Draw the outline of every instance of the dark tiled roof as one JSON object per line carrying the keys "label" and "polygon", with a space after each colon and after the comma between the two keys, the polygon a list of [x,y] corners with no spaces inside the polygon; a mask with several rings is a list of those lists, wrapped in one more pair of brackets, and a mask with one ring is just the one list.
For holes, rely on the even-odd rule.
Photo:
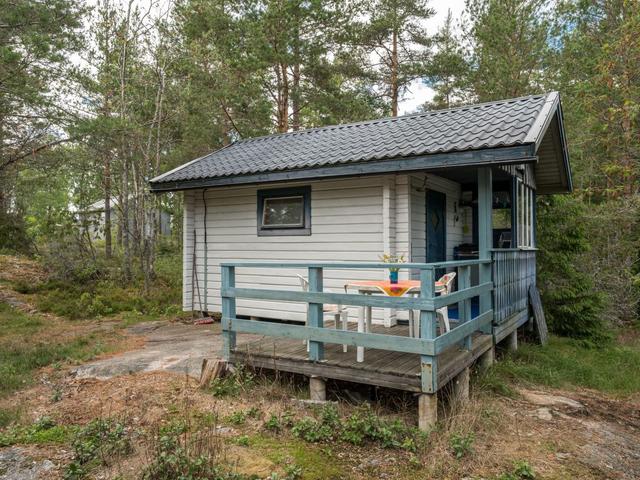
{"label": "dark tiled roof", "polygon": [[521,145],[535,142],[540,122],[539,117],[550,97],[557,94],[551,93],[418,114],[324,127],[242,140],[186,164],[152,180],[152,187],[160,184],[253,174],[287,171],[434,154]]}

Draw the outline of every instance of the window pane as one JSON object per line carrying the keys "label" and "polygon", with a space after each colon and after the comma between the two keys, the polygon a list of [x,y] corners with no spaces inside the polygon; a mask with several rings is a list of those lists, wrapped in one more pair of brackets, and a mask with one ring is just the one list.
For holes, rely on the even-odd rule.
{"label": "window pane", "polygon": [[304,201],[302,196],[289,197],[264,198],[263,215],[263,226],[280,227],[284,226],[287,227],[304,227]]}

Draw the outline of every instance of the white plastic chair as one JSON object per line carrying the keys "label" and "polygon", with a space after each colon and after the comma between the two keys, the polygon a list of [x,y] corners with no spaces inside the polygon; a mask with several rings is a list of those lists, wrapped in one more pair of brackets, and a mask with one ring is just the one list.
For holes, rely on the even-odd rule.
{"label": "white plastic chair", "polygon": [[[440,326],[441,334],[451,331],[448,311],[448,307],[445,306],[436,310],[436,316]],[[456,276],[456,272],[451,272],[442,276],[437,282],[443,285],[441,295],[446,295],[452,292],[453,286],[453,282]],[[419,337],[419,317],[415,315],[413,310],[410,311],[409,328],[409,335],[415,337]]]}
{"label": "white plastic chair", "polygon": [[[348,330],[348,309],[340,305],[327,304],[323,304],[323,315],[333,316],[335,329],[338,329],[338,323],[341,323],[343,330]],[[307,279],[301,275],[297,274],[301,284],[303,291],[308,292],[309,290],[309,283]],[[343,352],[347,353],[347,345],[343,344]],[[307,349],[309,348],[308,341],[304,339],[303,343],[307,345]],[[305,318],[305,325],[307,325],[307,321]],[[308,311],[308,303],[307,306]]]}

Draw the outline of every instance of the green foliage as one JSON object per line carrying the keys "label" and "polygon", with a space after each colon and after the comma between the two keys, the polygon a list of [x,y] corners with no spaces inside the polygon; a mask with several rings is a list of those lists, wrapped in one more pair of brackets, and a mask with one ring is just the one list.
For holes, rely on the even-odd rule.
{"label": "green foliage", "polygon": [[212,428],[200,430],[191,430],[183,425],[173,424],[159,428],[152,440],[152,447],[150,453],[151,462],[144,469],[141,476],[142,480],[245,480],[244,476],[231,473],[221,464],[221,445]]}
{"label": "green foliage", "polygon": [[18,253],[27,254],[32,253],[33,247],[33,243],[27,233],[26,226],[23,219],[20,215],[9,214],[0,210],[0,253]]}
{"label": "green foliage", "polygon": [[117,314],[123,312],[131,312],[143,315],[167,315],[180,313],[181,293],[181,255],[171,252],[158,256],[157,267],[157,276],[148,292],[144,292],[142,278],[138,276],[128,285],[122,281],[121,274],[117,266],[120,259],[116,258],[108,262],[99,254],[93,262],[80,255],[64,253],[56,250],[56,254],[45,256],[45,264],[51,273],[51,279],[38,284],[23,282],[15,283],[14,288],[21,293],[36,294],[35,302],[38,309],[71,319],[92,318]]}
{"label": "green foliage", "polygon": [[535,480],[536,476],[532,468],[527,461],[516,461],[513,469],[511,472],[505,473],[497,477],[496,480]]}
{"label": "green foliage", "polygon": [[64,474],[64,480],[77,480],[85,478],[95,468],[100,465],[110,465],[123,456],[130,454],[133,450],[128,429],[124,424],[113,419],[97,419],[78,430],[73,441],[74,456],[72,461],[68,466]]}
{"label": "green foliage", "polygon": [[4,396],[29,384],[32,380],[31,376],[34,370],[60,361],[73,360],[87,360],[104,351],[105,347],[95,336],[76,337],[65,343],[54,341],[45,341],[37,336],[44,326],[43,322],[40,318],[24,314],[5,304],[0,302],[0,396]]}
{"label": "green foliage", "polygon": [[473,66],[470,76],[470,86],[476,98],[482,101],[486,101],[517,97],[541,91],[546,72],[545,67],[551,55],[551,28],[547,3],[543,0],[467,0],[463,28],[465,37],[470,40],[471,59],[469,63]]}
{"label": "green foliage", "polygon": [[238,436],[235,440],[235,443],[240,446],[249,446],[250,444],[250,440],[248,435],[240,435],[242,436]]}
{"label": "green foliage", "polygon": [[601,315],[604,305],[604,296],[595,290],[593,280],[584,270],[590,248],[589,240],[584,227],[587,214],[585,206],[574,197],[560,196],[552,196],[538,202],[538,285],[540,289],[546,318],[551,331],[561,335],[600,341],[606,337],[604,321]]}
{"label": "green foliage", "polygon": [[293,423],[292,431],[294,435],[311,443],[324,442],[338,439],[356,445],[362,445],[368,442],[376,443],[385,448],[398,448],[415,451],[421,438],[418,432],[397,421],[391,422],[382,419],[373,413],[369,406],[362,406],[345,419],[341,419],[335,407],[329,404],[321,409],[319,418],[305,417]]}
{"label": "green foliage", "polygon": [[210,390],[213,395],[217,397],[236,396],[254,384],[255,379],[254,375],[248,370],[239,365],[231,374],[214,379],[210,386]]}
{"label": "green foliage", "polygon": [[275,414],[271,414],[269,418],[265,421],[264,425],[263,425],[266,430],[269,430],[273,432],[279,432],[282,428],[282,424],[279,416]]}
{"label": "green foliage", "polygon": [[523,343],[514,354],[495,364],[491,370],[490,375],[495,376],[494,383],[506,383],[521,382],[546,385],[559,388],[577,387],[588,388],[618,395],[630,395],[640,392],[640,376],[628,374],[636,369],[640,362],[640,345],[619,346],[612,342],[595,346],[580,340],[551,336],[548,345],[544,347]]}
{"label": "green foliage", "polygon": [[454,456],[456,459],[460,459],[472,453],[472,449],[474,440],[474,436],[473,433],[465,434],[458,433],[454,433],[449,439],[449,443]]}
{"label": "green foliage", "polygon": [[62,425],[58,425],[49,417],[42,417],[32,425],[26,427],[22,426],[15,426],[7,430],[0,433],[0,447],[8,446],[16,444],[34,444],[38,445],[53,444],[63,444],[68,441],[74,430],[70,427]]}
{"label": "green foliage", "polygon": [[235,425],[241,425],[245,423],[246,422],[247,414],[245,411],[240,410],[240,411],[233,412],[233,413],[226,418],[227,421]]}

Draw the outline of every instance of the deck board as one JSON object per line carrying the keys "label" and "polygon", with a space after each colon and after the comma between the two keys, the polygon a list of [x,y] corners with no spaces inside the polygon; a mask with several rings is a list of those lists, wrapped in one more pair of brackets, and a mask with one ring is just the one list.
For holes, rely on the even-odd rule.
{"label": "deck board", "polygon": [[[238,347],[232,352],[231,359],[232,363],[243,363],[254,367],[310,375],[381,386],[417,392],[421,391],[420,364],[420,356],[416,354],[366,348],[362,364],[356,361],[356,347],[350,345],[344,354],[342,344],[324,344],[324,359],[318,363],[309,360],[306,346],[301,340],[276,337],[263,337],[257,340],[243,342],[242,335],[238,334]],[[466,351],[454,346],[438,356],[438,389],[442,387],[458,373],[468,366],[492,346],[492,336],[478,332],[473,335],[471,351]],[[373,325],[372,333],[408,336],[408,326],[400,325],[388,328],[381,325]],[[333,328],[333,322],[325,322],[325,328]],[[349,330],[355,330],[357,325],[350,323]]]}

